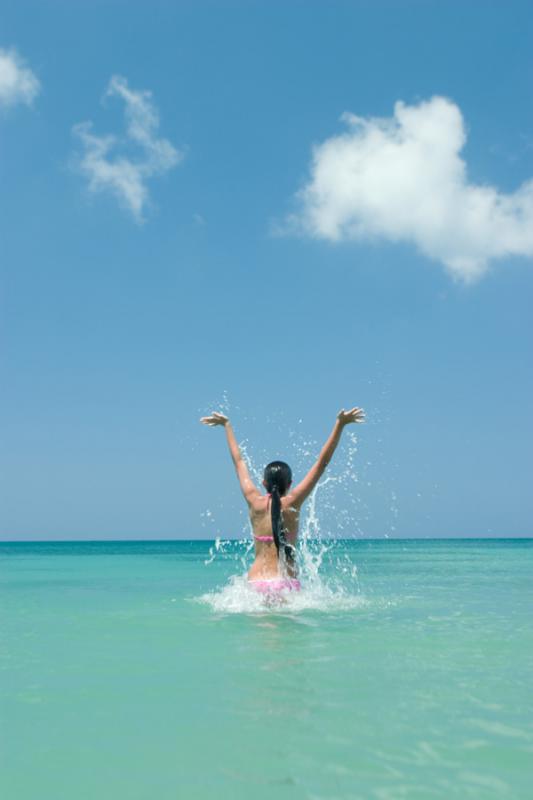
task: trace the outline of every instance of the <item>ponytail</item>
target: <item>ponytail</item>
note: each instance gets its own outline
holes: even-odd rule
[[[292,481],[292,473],[290,467],[284,462],[277,461],[271,463],[265,468],[264,477],[267,490],[271,496],[271,512],[272,532],[279,560],[281,549],[285,557],[286,563],[291,567],[294,563],[294,556],[295,548],[286,541],[286,533],[283,522],[281,502],[281,497],[285,495]]]
[[[283,524],[281,508],[281,499],[278,486],[274,484],[271,489],[271,516],[273,537],[279,557],[280,545],[284,537],[283,534]]]

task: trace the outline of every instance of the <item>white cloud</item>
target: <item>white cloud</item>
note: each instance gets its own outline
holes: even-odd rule
[[[9,107],[21,102],[30,106],[40,89],[40,84],[37,78],[30,68],[26,66],[25,61],[19,56],[15,50],[6,50],[0,47],[0,106]]]
[[[176,149],[167,139],[158,138],[159,118],[149,91],[135,91],[129,88],[127,80],[119,76],[112,76],[105,97],[119,97],[125,104],[126,136],[121,138],[113,135],[101,136],[92,133],[92,122],[78,123],[73,129],[83,145],[83,152],[77,161],[77,166],[88,179],[90,192],[111,191],[131,213],[138,222],[142,222],[144,209],[149,199],[147,181],[154,176],[162,174],[177,165],[184,158],[184,152]],[[139,152],[141,157],[135,158],[129,153],[133,144]]]
[[[506,194],[489,185],[475,185],[468,182],[466,165],[460,154],[466,140],[465,127],[460,108],[444,97],[434,97],[413,107],[398,101],[392,118],[360,118],[346,112],[342,118],[348,129],[344,133],[331,137],[314,148],[309,182],[296,194],[298,209],[288,220],[289,228],[313,237],[334,241],[374,239],[413,243],[427,256],[443,263],[455,277],[470,282],[485,273],[490,260],[512,255],[533,256],[533,180],[526,181],[514,193]]]

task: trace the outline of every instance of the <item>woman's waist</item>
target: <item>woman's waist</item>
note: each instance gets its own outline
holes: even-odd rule
[[[249,578],[256,577],[261,578],[276,577],[280,575],[280,566],[276,550],[274,549],[274,554],[268,553],[269,552],[257,554],[248,574]]]
[[[274,557],[262,554],[257,555],[248,573],[248,580],[259,579],[264,579],[282,577],[296,577],[298,571],[295,563],[280,563],[276,554]]]

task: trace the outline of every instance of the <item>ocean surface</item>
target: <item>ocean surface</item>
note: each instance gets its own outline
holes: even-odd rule
[[[201,541],[1,544],[0,678],[1,738],[0,796],[8,800],[68,800],[285,799],[334,800],[462,798],[529,800],[533,795],[533,540],[403,540],[307,542],[301,557],[304,591],[280,604],[267,604],[249,590],[242,578],[250,553],[248,544]]]

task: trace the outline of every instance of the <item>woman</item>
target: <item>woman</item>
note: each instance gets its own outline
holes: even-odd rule
[[[263,483],[267,493],[263,495],[251,480],[246,464],[243,459],[228,417],[216,411],[200,420],[204,424],[210,426],[224,426],[226,433],[227,441],[243,494],[248,504],[255,545],[255,559],[248,574],[249,583],[259,592],[268,594],[301,589],[297,576],[295,557],[299,518],[301,506],[315,487],[330,461],[339,442],[345,424],[364,422],[364,410],[355,407],[348,411],[341,410],[338,414],[334,427],[316,462],[301,482],[293,490],[291,469],[285,462],[273,461],[265,467]]]

